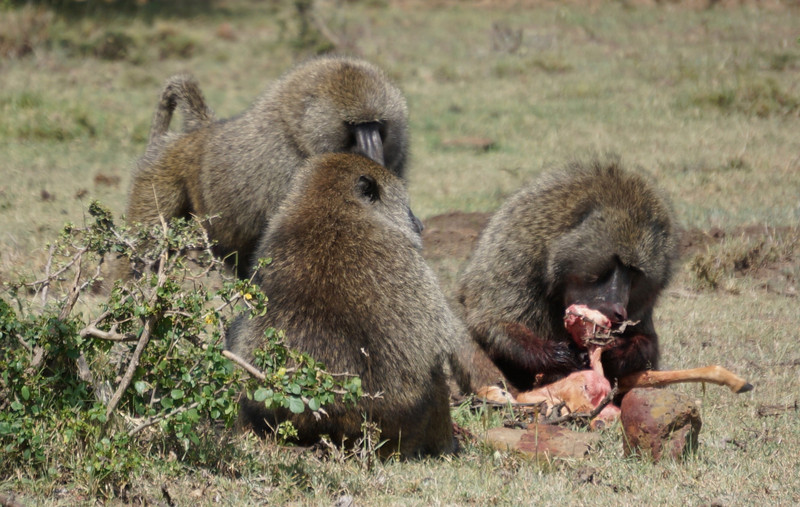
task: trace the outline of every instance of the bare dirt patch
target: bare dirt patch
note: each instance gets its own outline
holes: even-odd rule
[[[469,213],[454,211],[432,217],[424,221],[423,240],[425,257],[429,259],[438,259],[447,258],[466,259],[472,251],[481,231],[485,228],[491,214],[477,212]]]

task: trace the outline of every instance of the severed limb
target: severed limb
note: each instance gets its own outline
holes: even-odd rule
[[[753,389],[753,385],[721,366],[715,365],[691,369],[666,371],[648,370],[633,373],[624,377],[619,380],[619,392],[623,393],[639,387],[660,387],[676,383],[691,382],[707,382],[729,387],[735,393],[744,393]]]

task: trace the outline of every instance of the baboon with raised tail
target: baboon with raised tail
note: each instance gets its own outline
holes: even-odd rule
[[[310,157],[327,152],[361,153],[386,167],[397,176],[404,177],[408,146],[407,106],[403,94],[378,67],[359,59],[339,57],[321,57],[297,66],[275,82],[243,113],[229,119],[216,119],[204,99],[196,82],[186,75],[171,78],[166,85],[153,118],[149,146],[134,171],[127,204],[127,222],[147,227],[158,224],[162,215],[166,219],[190,216],[212,217],[205,223],[210,239],[216,242],[215,252],[236,266],[239,275],[248,275],[253,253],[260,235],[284,198],[299,167]],[[175,108],[183,111],[184,123],[182,132],[167,132]],[[123,278],[130,274],[126,264],[126,273],[118,273]]]

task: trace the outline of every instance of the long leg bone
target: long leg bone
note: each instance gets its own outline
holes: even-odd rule
[[[664,371],[648,370],[634,373],[620,379],[618,387],[620,392],[625,392],[638,387],[660,387],[676,383],[689,382],[707,382],[729,387],[735,393],[747,392],[753,389],[753,385],[723,367],[715,365],[711,366],[682,370]]]

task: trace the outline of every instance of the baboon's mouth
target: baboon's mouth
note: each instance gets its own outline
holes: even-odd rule
[[[584,347],[590,344],[601,346],[607,346],[614,342],[626,330],[627,326],[635,325],[639,322],[626,320],[618,322],[613,322],[603,313],[586,305],[578,304],[573,304],[566,309],[564,317],[565,327],[576,343]]]

